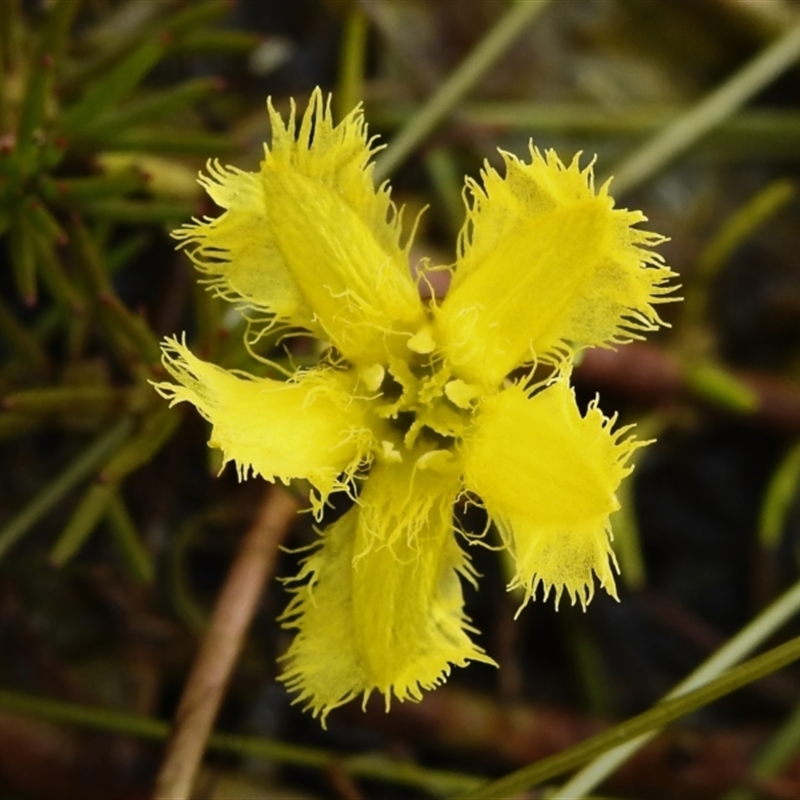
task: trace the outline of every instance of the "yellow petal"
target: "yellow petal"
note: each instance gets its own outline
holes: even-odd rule
[[[594,575],[605,590],[615,596],[609,516],[618,506],[615,492],[621,480],[629,473],[628,458],[641,443],[623,437],[628,428],[612,431],[613,419],[606,418],[593,402],[584,417],[578,409],[566,376],[562,376],[534,396],[517,384],[483,401],[472,432],[464,441],[463,454],[466,487],[480,496],[515,560],[516,573],[510,588],[524,587],[527,602],[542,584],[545,600],[552,588],[557,604],[563,591],[585,606],[594,593]]]
[[[531,164],[503,152],[506,170],[505,179],[487,164],[482,173],[483,186],[468,178],[467,188],[472,200],[459,240],[458,257],[451,287],[437,314],[437,336],[459,376],[496,386],[517,365],[535,359],[555,361],[579,348],[626,341],[663,323],[652,306],[673,289],[665,284],[674,275],[649,248],[664,238],[631,227],[646,219],[641,213],[615,209],[606,184],[595,194],[591,165],[581,171],[577,157],[566,168],[551,150],[546,157],[531,147]]]
[[[259,174],[246,172],[234,167],[223,166],[217,161],[208,161],[206,175],[200,174],[199,181],[217,205],[226,211],[216,219],[208,217],[183,226],[172,233],[198,269],[208,277],[204,281],[216,295],[236,304],[243,310],[251,309],[258,315],[267,315],[282,323],[322,333],[276,241],[274,231],[267,222],[262,182]]]
[[[469,626],[463,612],[461,576],[473,582],[474,578],[466,556],[455,541],[452,522],[452,504],[459,490],[458,478],[451,471],[427,470],[406,463],[378,465],[368,479],[358,505],[323,532],[322,546],[305,562],[297,580],[309,580],[297,590],[283,617],[287,627],[299,630],[284,659],[287,666],[281,678],[315,716],[325,717],[334,708],[362,694],[365,701],[374,690],[384,694],[387,710],[392,696],[400,700],[420,700],[422,689],[431,689],[444,681],[453,665],[464,666],[471,660],[493,663],[468,637]]]
[[[257,175],[213,166],[204,184],[216,202],[230,210],[218,220],[200,222],[177,231],[196,264],[212,276],[212,283],[220,293],[274,314],[282,321],[324,334],[351,361],[368,364],[384,356],[386,335],[394,328],[407,340],[423,320],[424,310],[410,274],[408,252],[411,240],[400,246],[401,216],[390,199],[387,185],[374,188],[370,159],[375,150],[367,136],[362,110],[357,108],[335,127],[329,106],[316,89],[297,131],[294,110],[287,122],[269,105],[273,141]]]
[[[212,425],[210,445],[223,451],[224,462],[235,461],[240,479],[246,478],[251,471],[269,481],[307,478],[321,496],[314,499],[317,511],[331,491],[343,488],[367,456],[372,443],[372,434],[365,422],[364,403],[351,396],[357,378],[353,374],[321,369],[312,370],[295,379],[285,382],[230,372],[194,356],[184,344],[173,338],[165,341],[163,364],[178,384],[164,383],[153,384],[158,392],[173,403],[190,401]]]

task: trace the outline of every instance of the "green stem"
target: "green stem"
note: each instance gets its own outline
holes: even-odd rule
[[[700,687],[740,661],[760,645],[800,610],[800,581],[789,590],[732,638],[669,693],[665,699],[674,698]],[[656,733],[652,732],[607,751],[574,776],[560,790],[553,794],[551,800],[568,800],[572,798],[586,796],[609,775],[650,740]]]
[[[131,93],[164,55],[167,46],[162,38],[146,40],[92,87],[73,105],[65,112],[60,121],[60,130],[64,135],[69,136],[92,123],[107,109],[113,106]]]
[[[759,521],[758,538],[763,547],[774,552],[779,547],[787,516],[800,489],[800,442],[796,442],[786,453],[771,476],[765,493]]]
[[[134,523],[119,492],[114,492],[108,505],[106,516],[108,524],[118,549],[132,578],[139,583],[144,584],[152,583],[155,571],[151,555],[141,539]]]
[[[439,198],[447,226],[454,238],[458,235],[465,220],[466,212],[464,201],[462,197],[463,175],[459,173],[458,166],[451,149],[443,147],[436,147],[426,151],[424,158],[424,164],[430,180]]]
[[[693,108],[629,156],[614,171],[614,196],[618,197],[649,179],[669,162],[728,117],[794,63],[800,55],[800,25],[795,25],[782,37],[771,44],[756,57],[720,86],[709,94]]]
[[[79,0],[57,0],[49,10],[40,37],[39,45],[32,49],[30,54],[28,83],[23,100],[17,133],[17,157],[25,173],[29,173],[33,166],[34,154],[38,146],[34,138],[35,131],[44,123],[47,105],[52,89],[54,68],[70,26],[78,7]]]
[[[374,175],[377,183],[381,183],[425,138],[433,129],[458,103],[532,21],[537,16],[546,8],[550,0],[526,0],[514,4],[486,35],[391,142],[386,150],[376,163]]]
[[[0,300],[0,335],[12,348],[19,359],[36,372],[47,374],[50,368],[49,360],[47,355],[37,340],[25,326],[20,323]]]
[[[150,93],[143,98],[117,109],[106,110],[89,128],[79,130],[76,135],[81,141],[85,139],[94,140],[104,133],[130,129],[134,126],[149,122],[169,114],[175,115],[182,112],[197,101],[204,98],[220,89],[220,80],[216,78],[203,77],[188,80],[174,87]]]
[[[641,136],[650,135],[673,123],[689,111],[685,106],[638,104],[622,108],[608,109],[587,103],[472,101],[459,106],[459,120],[471,126],[598,137]],[[722,122],[712,135],[723,135],[722,139],[749,140],[792,143],[800,129],[800,115],[797,111],[765,108],[741,109]],[[420,106],[411,102],[387,101],[370,104],[370,124],[386,128],[400,128],[417,113]]]
[[[269,739],[216,733],[209,738],[208,745],[211,750],[249,756],[263,760],[322,769],[338,763],[351,775],[419,787],[438,793],[463,793],[474,790],[483,780],[478,777],[459,773],[428,769],[411,764],[395,762],[380,754],[362,754],[344,758],[321,749],[287,744]],[[169,737],[170,727],[166,722],[127,713],[50,700],[11,691],[0,691],[0,709],[8,712],[155,741],[164,741]]]
[[[75,555],[107,511],[123,479],[131,472],[148,462],[169,439],[180,422],[181,415],[167,407],[162,407],[145,418],[139,431],[104,464],[96,482],[90,485],[51,550],[50,559],[55,566],[62,566]]]
[[[684,301],[681,307],[681,328],[696,334],[694,328],[702,323],[706,315],[708,300],[714,280],[735,251],[753,234],[791,201],[796,193],[796,186],[788,179],[778,179],[764,187],[727,218],[705,247],[698,258],[692,280],[684,293]]]
[[[363,86],[365,67],[368,25],[366,16],[363,11],[354,5],[348,14],[344,25],[342,50],[340,59],[337,92],[335,100],[338,120],[343,119],[363,98]]]
[[[103,463],[121,445],[131,432],[133,425],[131,418],[125,417],[113,427],[98,438],[85,450],[54,480],[47,485],[27,506],[0,529],[0,558],[14,544],[45,514],[70,491]]]
[[[649,710],[557,754],[527,766],[501,779],[487,784],[463,800],[494,800],[515,796],[531,787],[567,771],[617,746],[659,729],[673,721],[777,670],[800,658],[800,636],[728,671],[721,676],[697,689],[661,702]],[[585,793],[563,795],[563,788],[561,795],[572,798],[584,797]]]

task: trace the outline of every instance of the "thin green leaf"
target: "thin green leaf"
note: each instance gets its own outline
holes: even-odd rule
[[[365,70],[368,21],[364,11],[354,3],[345,20],[342,44],[339,59],[339,68],[336,93],[334,99],[338,119],[343,119],[364,97],[363,87]]]
[[[184,131],[173,128],[149,129],[119,130],[97,138],[103,149],[112,152],[146,152],[154,154],[171,154],[194,155],[206,157],[226,154],[236,150],[236,144],[226,136],[195,131]]]
[[[731,638],[674,688],[665,699],[675,698],[704,685],[715,678],[750,654],[800,611],[800,582],[798,582]],[[576,797],[585,797],[616,769],[655,736],[658,731],[654,730],[604,752],[576,774],[563,786],[552,793],[553,800],[572,800]]]
[[[27,223],[24,213],[17,212],[14,217],[9,234],[10,253],[14,276],[17,290],[26,305],[33,306],[37,303],[36,262],[33,235]]]
[[[127,308],[117,296],[112,286],[106,264],[85,224],[75,216],[70,223],[70,240],[78,264],[86,278],[100,310],[102,319],[110,334],[111,341],[116,343],[120,333],[131,342],[139,356],[151,365],[160,362],[160,348],[158,339],[144,319]],[[124,361],[128,354],[121,353]]]
[[[118,17],[107,20],[104,26],[90,33],[87,38],[98,50],[93,57],[85,58],[72,66],[67,85],[73,91],[97,76],[106,73],[138,46],[150,39],[165,36],[173,39],[196,27],[213,23],[230,11],[230,5],[224,0],[210,0],[185,4],[166,1],[162,4],[144,3],[140,0],[133,0],[125,6],[121,6]],[[160,12],[171,5],[179,7],[166,14]]]
[[[50,559],[55,566],[63,566],[78,552],[108,509],[120,483],[128,474],[149,461],[168,440],[179,424],[181,417],[168,408],[160,408],[145,419],[139,432],[109,460],[99,473],[97,480],[87,491],[51,550]]]
[[[123,410],[133,410],[132,406],[136,405],[136,396],[131,391],[109,386],[60,386],[48,388],[29,389],[8,394],[2,399],[2,407],[6,410],[38,416],[47,416],[56,414],[85,412],[90,413],[107,413]]]
[[[77,178],[57,180],[48,179],[41,181],[42,193],[47,199],[56,204],[74,210],[76,203],[81,208],[90,203],[143,190],[148,186],[149,180],[147,175],[136,169],[131,169],[114,174],[106,174],[85,178]]]
[[[565,750],[523,768],[499,780],[490,782],[461,800],[497,800],[515,795],[572,769],[617,746],[665,725],[779,669],[800,658],[800,636],[730,670],[719,677],[695,690],[659,703],[651,709]]]
[[[27,207],[27,212],[32,225],[40,235],[49,243],[54,243],[60,245],[65,245],[68,240],[66,233],[60,224],[45,205],[37,200],[33,200]]]
[[[785,525],[787,515],[800,489],[800,442],[797,442],[785,455],[773,473],[768,484],[759,520],[759,540],[765,548],[772,550],[778,548]]]
[[[69,464],[63,472],[50,482],[32,499],[30,503],[0,529],[0,558],[11,547],[69,492],[102,464],[128,437],[133,427],[132,419],[125,417],[97,438]]]
[[[221,80],[216,78],[195,78],[168,89],[149,93],[144,97],[121,108],[109,110],[96,120],[93,125],[78,132],[81,139],[87,138],[94,139],[104,135],[113,135],[120,131],[124,131],[143,123],[149,123],[163,116],[185,111],[186,107],[218,91],[222,85]]]
[[[684,379],[687,385],[695,395],[711,402],[720,407],[738,413],[752,413],[756,411],[759,405],[759,399],[757,393],[750,387],[723,367],[710,362],[703,362],[690,365],[684,370]]]
[[[79,0],[57,0],[50,9],[40,35],[39,45],[32,50],[28,70],[28,81],[20,113],[17,131],[17,150],[16,157],[24,174],[29,174],[33,165],[33,156],[36,149],[35,132],[42,126],[49,96],[52,91],[53,73],[70,25],[78,6]]]
[[[432,96],[390,143],[377,160],[374,172],[375,181],[379,183],[391,174],[394,170],[456,106],[466,93],[507,50],[512,43],[525,29],[549,4],[549,0],[529,0],[513,4],[453,72],[446,79]]]
[[[119,493],[115,492],[108,505],[106,518],[114,540],[127,569],[133,579],[139,583],[144,584],[152,583],[155,574],[155,570],[151,555],[140,538],[135,525]]]
[[[76,287],[67,275],[59,257],[54,249],[54,245],[41,236],[35,239],[38,271],[42,281],[56,301],[72,314],[81,315],[85,313],[86,303],[82,293]]]
[[[138,434],[107,463],[102,472],[104,480],[112,481],[118,481],[150,461],[172,436],[182,419],[182,415],[169,407],[159,407],[144,420]]]
[[[70,518],[66,527],[58,539],[50,554],[50,562],[55,566],[62,566],[74,556],[93,531],[105,513],[117,487],[116,483],[93,484],[86,492]]]
[[[438,794],[449,792],[465,793],[480,785],[481,779],[471,775],[424,768],[405,762],[394,761],[381,754],[367,753],[343,759],[340,753],[282,742],[262,737],[250,737],[216,733],[209,738],[208,745],[210,749],[273,762],[291,764],[324,770],[336,764],[355,777],[369,778],[427,789]],[[155,741],[165,741],[172,729],[169,723],[128,713],[48,699],[10,691],[0,691],[0,708],[12,713]]]
[[[86,214],[94,218],[134,224],[147,223],[176,223],[192,216],[196,210],[195,205],[177,201],[173,202],[163,201],[140,201],[118,198],[114,198],[101,202],[85,202],[82,207]]]
[[[733,213],[712,237],[701,253],[691,280],[684,294],[684,301],[679,311],[683,328],[687,330],[702,323],[707,311],[708,300],[714,280],[736,250],[770,219],[789,203],[796,193],[796,187],[790,180],[778,179],[765,186]]]
[[[167,46],[161,37],[146,41],[131,53],[106,76],[100,79],[84,93],[82,98],[65,112],[60,123],[61,131],[68,137],[73,133],[90,124],[101,114],[129,94],[164,55]]]
[[[614,178],[614,196],[618,198],[623,194],[642,184],[731,115],[793,64],[800,55],[800,23],[768,46],[757,56],[704,98],[687,113],[659,132],[653,138],[637,149],[612,171]]]
[[[48,357],[34,335],[16,319],[4,304],[0,300],[0,336],[5,340],[15,353],[19,360],[35,372],[46,374],[50,371],[50,365]]]

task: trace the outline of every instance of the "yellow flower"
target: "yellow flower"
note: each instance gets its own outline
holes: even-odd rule
[[[450,289],[443,301],[422,302],[408,266],[411,237],[401,238],[401,214],[391,202],[387,184],[374,188],[370,159],[375,151],[359,108],[336,126],[318,89],[298,126],[293,109],[287,123],[269,106],[273,140],[256,174],[212,163],[200,180],[224,214],[183,226],[175,235],[212,289],[249,315],[251,325],[308,331],[330,345],[322,363],[282,381],[231,372],[197,358],[175,337],[164,343],[164,365],[177,383],[158,383],[158,392],[175,403],[189,400],[212,425],[211,445],[236,464],[241,479],[253,472],[268,480],[309,479],[317,514],[333,491],[359,491],[354,508],[321,533],[321,543],[305,561],[282,621],[298,632],[285,657],[282,679],[323,722],[330,710],[358,696],[413,699],[445,680],[452,666],[491,660],[469,636],[475,633],[463,611],[462,579],[474,584],[476,577],[461,544],[478,538],[454,529],[453,506],[463,496],[483,503],[516,565],[511,587],[522,587],[526,602],[541,590],[586,605],[594,593],[594,581],[616,596],[609,516],[618,506],[615,494],[637,442],[592,404],[581,414],[569,382],[574,355],[583,348],[621,343],[663,324],[653,308],[674,288],[667,283],[674,275],[651,250],[663,237],[632,227],[645,219],[641,213],[615,209],[607,184],[595,191],[592,171],[530,147],[530,164],[504,152],[505,176],[486,165],[479,181],[466,180],[467,219],[460,236]],[[533,382],[534,365],[551,365],[548,379]]]

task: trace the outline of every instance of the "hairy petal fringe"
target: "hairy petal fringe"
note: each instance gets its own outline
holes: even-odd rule
[[[459,237],[457,261],[450,290],[436,312],[438,337],[457,374],[494,387],[514,368],[533,359],[554,363],[573,355],[580,348],[626,342],[664,324],[653,307],[676,287],[668,285],[674,274],[650,248],[664,241],[663,237],[632,227],[646,219],[641,213],[615,209],[606,183],[596,193],[591,165],[581,170],[577,157],[566,167],[551,150],[544,156],[531,145],[531,164],[501,151],[506,169],[504,178],[487,163],[481,174],[483,185],[468,177],[466,190],[467,218]]]
[[[411,483],[402,484],[409,470],[395,464],[378,466],[368,480],[357,506],[323,532],[322,546],[305,561],[296,581],[306,581],[294,595],[282,618],[286,627],[299,631],[284,657],[285,669],[280,678],[323,723],[331,710],[361,695],[365,703],[374,690],[384,695],[387,711],[393,696],[399,700],[420,701],[423,689],[432,689],[446,680],[452,665],[463,666],[472,660],[494,663],[467,635],[474,631],[463,613],[463,597],[460,576],[473,583],[475,578],[467,557],[454,539],[451,504],[459,490],[458,476],[422,468]],[[412,501],[411,522],[407,522],[405,501]]]
[[[618,508],[615,490],[632,469],[628,462],[633,451],[644,444],[627,435],[629,427],[612,430],[616,418],[606,418],[593,401],[584,416],[579,412],[567,375],[561,375],[534,395],[519,383],[482,402],[472,431],[462,444],[466,487],[480,496],[515,561],[515,573],[509,588],[523,587],[527,604],[541,584],[545,600],[552,589],[557,606],[563,591],[584,607],[593,597],[595,576],[607,592],[616,598],[613,568],[617,568],[610,545],[610,514]]]
[[[367,405],[352,396],[356,380],[354,374],[319,368],[309,371],[285,382],[233,373],[195,357],[183,343],[172,337],[163,343],[163,362],[167,371],[178,383],[153,383],[156,390],[172,403],[191,402],[213,426],[209,445],[223,451],[224,463],[235,461],[239,479],[246,479],[251,472],[273,482],[278,479],[286,483],[295,478],[307,478],[318,494],[311,499],[318,515],[329,494],[336,490],[345,489],[363,462],[368,459],[372,443],[372,432],[366,422]]]

